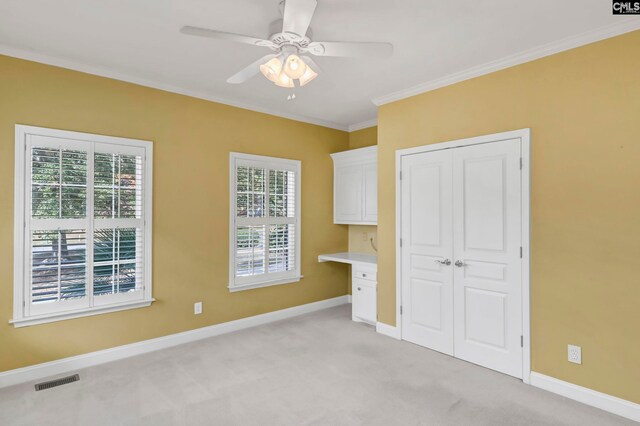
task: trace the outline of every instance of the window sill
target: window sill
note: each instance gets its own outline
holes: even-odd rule
[[[130,302],[95,308],[89,308],[75,311],[50,314],[28,317],[29,318],[14,319],[8,322],[17,328],[41,324],[60,321],[77,318],[126,310],[147,307],[151,305],[156,300],[154,299]]]
[[[230,292],[237,292],[247,290],[249,290],[266,287],[277,285],[288,284],[298,282],[305,276],[301,276],[297,277],[294,277],[278,280],[254,283],[244,285],[228,286]]]

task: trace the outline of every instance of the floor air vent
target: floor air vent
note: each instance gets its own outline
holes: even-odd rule
[[[74,375],[57,379],[41,383],[35,385],[35,390],[38,391],[44,390],[78,381],[79,381],[79,373]]]

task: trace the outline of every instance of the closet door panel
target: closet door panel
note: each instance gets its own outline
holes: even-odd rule
[[[520,247],[521,243],[521,199],[520,140],[509,140],[453,149],[453,191],[454,303],[454,353],[456,357],[517,377],[522,377],[522,350],[521,345],[522,323],[522,296]]]
[[[448,354],[453,354],[453,307],[452,266],[450,262],[452,254],[452,151],[437,151],[404,157],[402,161],[402,227],[401,231],[402,245],[402,339]]]

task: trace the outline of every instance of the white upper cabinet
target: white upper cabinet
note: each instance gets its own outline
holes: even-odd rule
[[[354,224],[377,225],[377,146],[369,147],[331,154],[334,164],[334,224]]]
[[[363,170],[362,166],[336,166],[334,172],[334,223],[351,222],[357,222],[362,221],[363,215],[363,206],[362,202],[363,194]]]
[[[377,159],[376,162],[372,164],[367,164],[363,166],[363,220],[366,222],[370,222],[377,223],[377,202],[378,204],[377,195]]]

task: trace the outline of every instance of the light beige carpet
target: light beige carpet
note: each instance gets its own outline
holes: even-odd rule
[[[385,425],[619,425],[636,423],[526,385],[516,379],[410,344],[379,335],[370,327],[350,321],[350,305],[335,308],[247,330],[79,371],[81,381],[36,393],[31,383],[0,390],[0,425]]]

